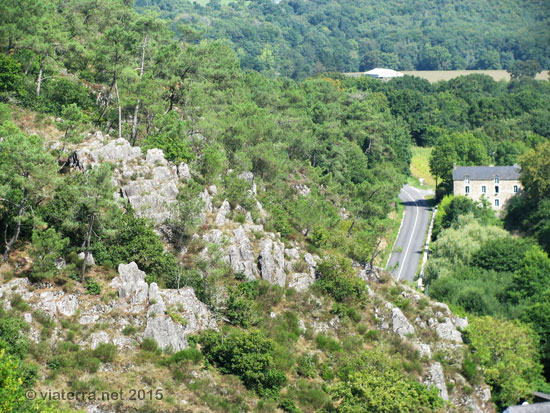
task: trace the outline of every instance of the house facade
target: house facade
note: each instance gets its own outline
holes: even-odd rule
[[[468,197],[475,201],[479,202],[483,198],[487,200],[494,210],[498,211],[503,209],[510,198],[511,198],[523,190],[520,182],[521,168],[517,165],[512,166],[454,166],[452,175],[453,181],[453,192],[455,196],[460,195]]]

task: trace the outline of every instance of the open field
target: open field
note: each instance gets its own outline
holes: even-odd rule
[[[424,187],[435,188],[435,180],[432,176],[430,172],[429,163],[429,158],[431,153],[432,147],[421,147],[413,146],[412,149],[412,157],[411,164],[410,168],[412,177],[418,179],[424,179]],[[417,186],[412,182],[408,182],[412,185]]]
[[[450,71],[402,71],[403,74],[415,76],[425,79],[433,83],[442,80],[449,80],[462,75],[479,74],[483,74],[491,76],[494,80],[499,81],[501,80],[510,81],[510,74],[505,70],[452,70]],[[538,80],[549,80],[549,71],[547,70],[538,74],[535,78]]]
[[[501,80],[510,81],[510,74],[505,70],[450,70],[448,71],[400,71],[406,75],[416,76],[427,80],[432,83],[443,80],[449,80],[463,75],[478,74],[483,74],[491,76],[496,82]],[[550,71],[546,70],[539,73],[535,78],[538,80],[550,80]],[[353,77],[359,77],[363,75],[363,72],[351,72],[349,73],[342,73],[346,76]]]

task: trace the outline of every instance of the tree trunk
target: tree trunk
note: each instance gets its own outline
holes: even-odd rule
[[[135,146],[137,131],[138,115],[140,103],[140,99],[138,99],[135,108],[133,118],[131,136],[131,144]],[[144,70],[144,63],[146,46],[148,39],[148,34],[146,34],[144,40],[142,50],[141,63],[139,77],[139,81],[141,82]]]
[[[91,214],[90,220],[87,231],[86,240],[86,248],[82,265],[81,270],[81,274],[80,278],[82,282],[86,269],[87,262],[89,255],[90,243],[93,226],[95,218],[95,214]]]
[[[118,81],[116,77],[115,76],[115,81],[114,86],[117,99],[118,111],[118,139],[122,138],[122,112],[118,87]]]
[[[43,71],[44,61],[44,56],[40,56],[40,64],[37,82],[37,85],[36,94],[38,98],[40,95],[41,86],[42,80]]]
[[[347,234],[347,238],[349,238],[350,237],[355,224],[355,219],[353,219],[352,223],[348,230]]]
[[[13,246],[18,239],[20,233],[21,223],[21,217],[23,213],[27,199],[27,191],[28,190],[24,189],[23,194],[23,198],[21,202],[18,207],[18,211],[16,227],[15,232],[10,241],[5,244],[6,248],[3,256],[2,263],[6,262]]]

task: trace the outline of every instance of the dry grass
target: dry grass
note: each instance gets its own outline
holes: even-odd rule
[[[491,76],[496,81],[502,81],[500,80],[509,81],[510,79],[510,74],[505,70],[450,70],[446,71],[403,71],[402,73],[406,75],[416,76],[427,80],[433,83],[443,80],[449,80],[461,76],[473,74],[483,74]],[[536,75],[535,79],[540,80],[550,80],[549,71],[544,71]]]
[[[435,186],[435,180],[431,174],[429,166],[429,160],[432,149],[431,147],[416,147],[416,146],[412,148],[412,159],[410,167],[411,173],[414,178],[419,179],[423,179],[425,186],[432,188],[436,187]]]
[[[11,106],[12,114],[12,118],[16,125],[23,131],[28,134],[41,136],[47,141],[58,142],[64,134],[55,127],[55,117],[48,115],[38,113],[16,106]]]

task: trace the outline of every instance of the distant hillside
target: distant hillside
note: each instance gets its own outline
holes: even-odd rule
[[[543,68],[550,68],[550,3],[546,0],[531,0],[491,2],[487,0],[459,1],[434,0],[378,2],[371,0],[284,0],[276,4],[271,0],[229,2],[213,0],[207,4],[182,0],[136,0],[137,8],[158,8],[164,16],[172,19],[184,37],[197,39],[205,38],[224,38],[229,40],[240,57],[243,68],[274,72],[286,76],[298,78],[325,71],[349,72],[383,66],[406,70],[506,69],[516,60],[538,60]]]

